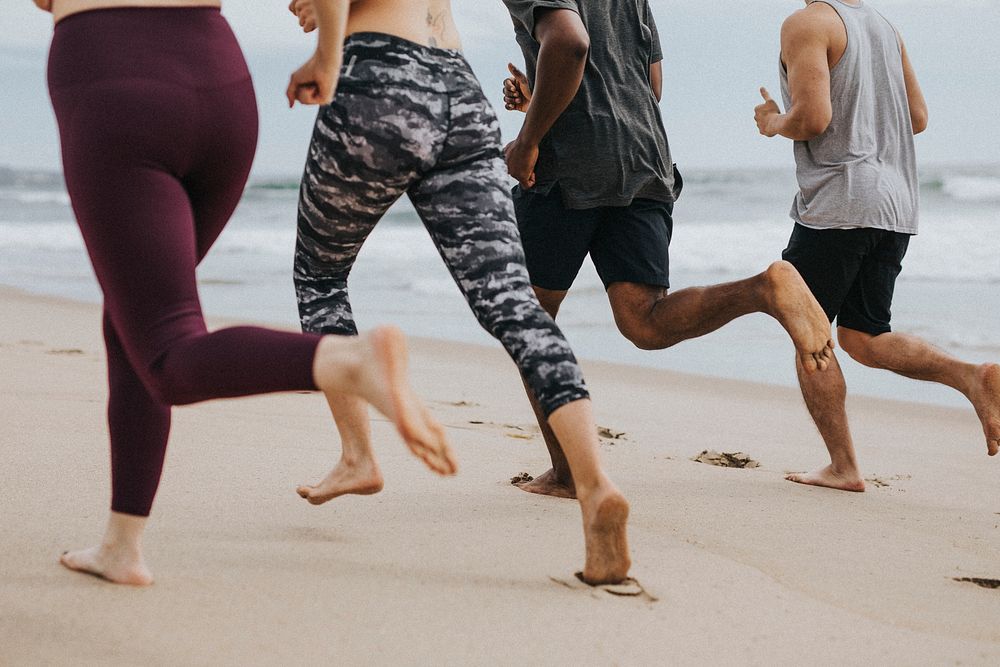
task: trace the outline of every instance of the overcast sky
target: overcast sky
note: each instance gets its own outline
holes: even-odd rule
[[[777,93],[778,32],[783,18],[803,4],[797,0],[651,0],[664,46],[665,87],[662,108],[675,159],[684,167],[723,167],[790,166],[791,151],[789,143],[757,136],[752,116],[760,84]],[[874,3],[902,30],[932,111],[930,130],[917,141],[922,163],[1000,163],[1000,132],[996,131],[1000,94],[1000,0],[880,0]],[[283,0],[226,0],[224,10],[242,44],[255,77],[261,111],[261,141],[255,169],[258,176],[300,173],[315,111],[305,109],[287,110],[282,97],[288,74],[308,56],[314,38],[301,35]],[[44,82],[45,55],[51,31],[50,19],[27,0],[0,0],[0,166],[58,168],[58,144]],[[468,57],[500,114],[508,140],[518,130],[519,117],[502,109],[499,92],[507,60],[521,61],[509,19],[500,0],[453,0]]]

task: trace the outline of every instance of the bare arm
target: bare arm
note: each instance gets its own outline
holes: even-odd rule
[[[661,101],[662,95],[662,62],[657,62],[650,65],[650,83],[652,91],[657,101]]]
[[[52,0],[33,0],[35,5],[40,9],[44,11],[51,12],[52,10]]]
[[[329,104],[332,100],[336,88],[343,56],[343,48],[348,17],[352,0],[305,0],[311,7],[315,15],[315,22],[319,32],[316,51],[309,61],[292,75],[286,94],[290,108],[297,101],[303,104]],[[290,6],[294,13],[299,0]]]
[[[575,96],[582,80],[590,45],[586,29],[577,13],[571,10],[553,9],[541,14],[536,22],[535,37],[540,44],[534,89],[523,126],[516,140],[506,148],[508,171],[524,187],[533,187],[535,179],[534,170],[538,155],[538,145]]]
[[[904,76],[909,108],[914,134],[919,134],[926,130],[928,123],[928,108],[904,43],[900,38]]]
[[[760,92],[765,101],[755,109],[755,115],[760,133],[769,137],[780,135],[796,141],[808,141],[824,133],[832,120],[832,109],[830,75],[828,55],[830,40],[825,21],[815,12],[801,10],[784,21],[781,34],[781,52],[788,76],[792,107],[784,114],[763,87]]]

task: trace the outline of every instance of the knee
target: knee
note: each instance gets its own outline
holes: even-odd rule
[[[190,379],[191,374],[178,369],[175,364],[168,368],[158,364],[150,371],[146,384],[151,395],[161,404],[175,406],[191,404],[202,400],[196,396]]]
[[[161,404],[175,406],[192,404],[207,399],[204,395],[205,379],[205,370],[193,355],[187,353],[188,348],[183,341],[172,345],[155,359],[147,368],[143,381],[152,397]]]
[[[657,331],[645,323],[638,322],[630,320],[616,320],[617,327],[622,335],[630,342],[639,349],[649,351],[663,349],[668,346]]]
[[[863,365],[873,368],[877,366],[871,352],[871,341],[873,337],[867,334],[842,327],[838,329],[838,341],[842,349],[853,359]]]

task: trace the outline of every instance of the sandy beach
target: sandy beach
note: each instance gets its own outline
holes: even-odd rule
[[[512,475],[544,472],[548,460],[513,366],[501,350],[419,339],[412,342],[413,382],[450,433],[461,467],[458,478],[438,480],[408,454],[389,424],[377,418],[374,427],[387,485],[378,496],[344,498],[313,508],[295,494],[296,484],[318,480],[336,461],[340,448],[321,395],[279,395],[177,408],[166,469],[145,545],[157,582],[146,590],[117,587],[65,570],[56,563],[61,550],[91,545],[103,527],[109,495],[103,351],[97,307],[0,288],[0,535],[0,664],[284,664],[303,659],[333,664],[858,664],[998,664],[1000,660],[1000,592],[955,578],[1000,579],[1000,461],[987,459],[980,426],[971,411],[863,398],[848,405],[869,488],[865,495],[794,486],[782,475],[821,466],[827,456],[795,390],[602,363],[584,363],[599,423],[610,431],[602,447],[606,467],[632,502],[633,572],[650,595],[621,598],[574,583],[584,555],[577,504],[529,495],[510,485]],[[761,463],[756,469],[728,469],[690,461],[704,449],[745,453]]]

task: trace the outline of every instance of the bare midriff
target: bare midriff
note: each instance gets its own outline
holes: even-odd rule
[[[54,0],[52,10],[54,21],[58,22],[70,15],[92,10],[113,8],[136,7],[221,7],[221,0]]]
[[[390,34],[426,46],[460,51],[462,47],[457,28],[453,19],[450,0],[356,0],[352,3],[346,34],[372,32]]]

